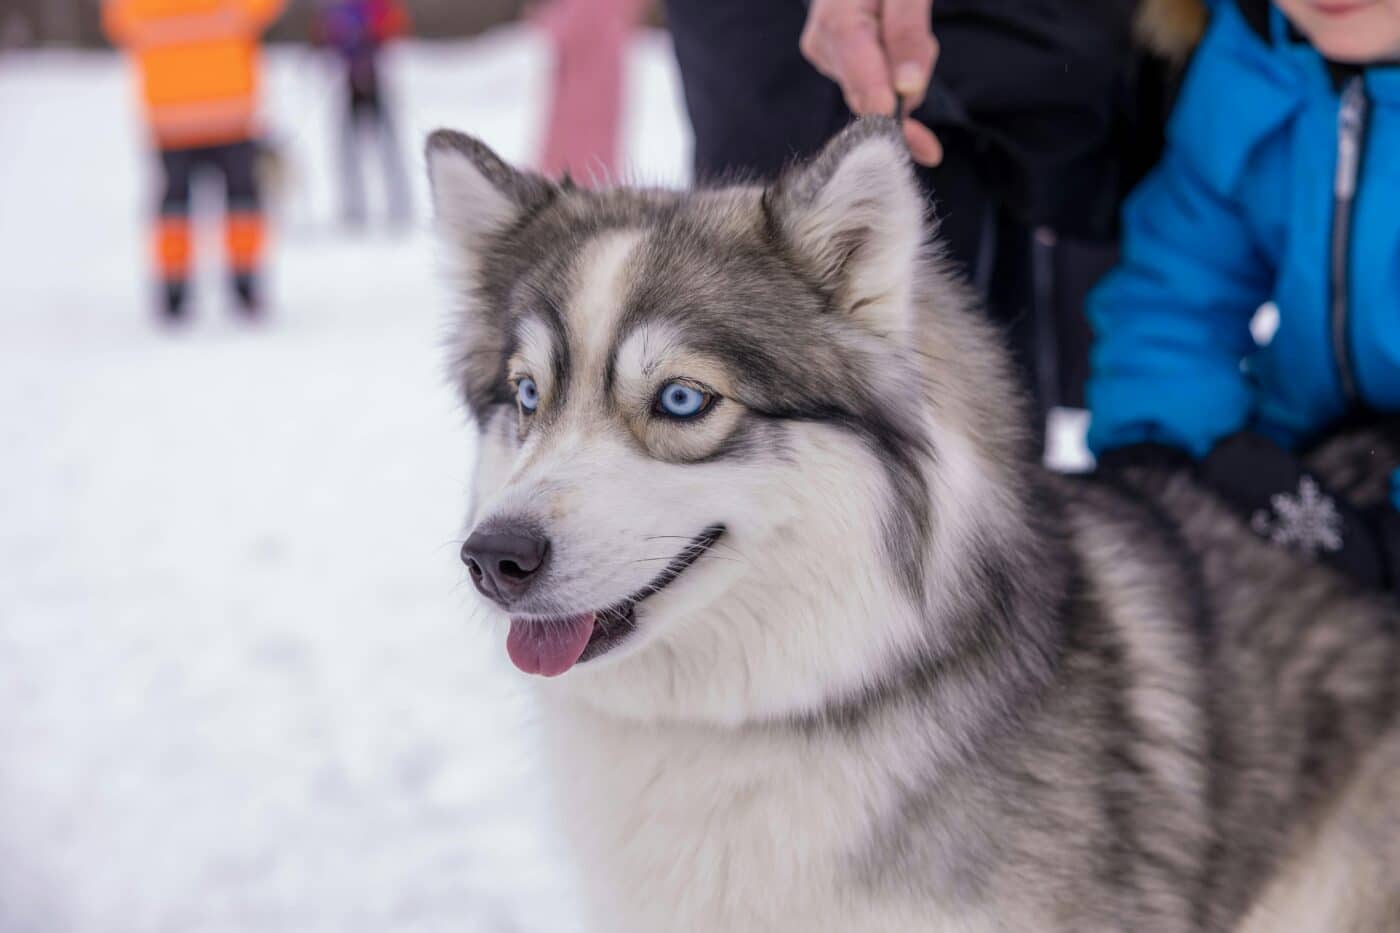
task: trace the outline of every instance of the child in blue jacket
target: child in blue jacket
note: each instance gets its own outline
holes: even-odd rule
[[[1400,0],[1219,0],[1182,88],[1162,162],[1125,206],[1122,260],[1089,299],[1089,316],[1096,335],[1089,388],[1090,448],[1106,466],[1148,455],[1189,455],[1263,535],[1318,556],[1373,585],[1400,585],[1400,538],[1394,509],[1370,515],[1334,499],[1299,467],[1294,452],[1358,409],[1400,413]],[[1257,309],[1270,300],[1278,307],[1278,327],[1267,347],[1256,346],[1249,327]]]

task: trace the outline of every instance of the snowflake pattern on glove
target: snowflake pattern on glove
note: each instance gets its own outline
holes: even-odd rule
[[[1279,493],[1270,498],[1270,509],[1261,509],[1252,514],[1251,525],[1254,531],[1278,546],[1295,548],[1311,556],[1316,555],[1319,551],[1336,552],[1342,549],[1342,519],[1333,499],[1323,493],[1315,480],[1308,475],[1300,480],[1297,494]]]

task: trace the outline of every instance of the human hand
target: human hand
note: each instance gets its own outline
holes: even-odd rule
[[[930,24],[931,0],[813,0],[799,44],[802,53],[819,71],[840,84],[848,107],[856,114],[895,114],[897,104],[906,141],[916,162],[930,166],[937,165],[944,155],[940,142],[927,126],[903,116],[918,107],[924,97],[940,50]]]

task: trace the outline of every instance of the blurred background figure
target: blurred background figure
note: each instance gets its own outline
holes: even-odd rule
[[[163,180],[153,241],[161,289],[161,314],[171,322],[185,317],[192,252],[191,202],[192,184],[198,174],[212,172],[222,175],[226,189],[224,243],[238,308],[251,318],[261,310],[260,274],[266,237],[257,181],[258,145],[257,116],[261,35],[281,13],[285,0],[105,0],[104,26],[111,41],[129,52],[139,76],[150,137],[159,155]]]
[[[548,122],[540,169],[554,178],[567,173],[585,183],[615,179],[618,170],[625,59],[628,38],[649,6],[648,0],[551,0],[537,19],[552,41],[554,65]]]
[[[343,189],[343,218],[348,227],[363,227],[367,217],[365,181],[361,149],[367,135],[377,138],[384,175],[389,220],[396,226],[405,226],[412,220],[409,194],[389,99],[385,92],[380,58],[387,43],[408,33],[410,21],[408,12],[400,0],[317,0],[312,35],[317,44],[330,48],[343,63],[346,107],[340,138],[340,160]]]

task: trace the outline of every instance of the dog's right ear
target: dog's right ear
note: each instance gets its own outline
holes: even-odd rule
[[[430,136],[425,151],[434,207],[441,234],[450,241],[449,268],[458,281],[458,309],[452,341],[451,375],[461,389],[469,410],[477,414],[493,404],[509,404],[509,397],[503,396],[505,355],[508,343],[505,310],[482,291],[482,265],[495,237],[501,236],[553,199],[558,188],[539,175],[516,170],[478,140],[461,133],[441,129]]]
[[[513,168],[479,140],[455,131],[439,130],[428,136],[426,156],[435,213],[445,233],[471,248],[478,248],[485,239],[510,227],[551,200],[557,191],[557,187],[542,176]]]

